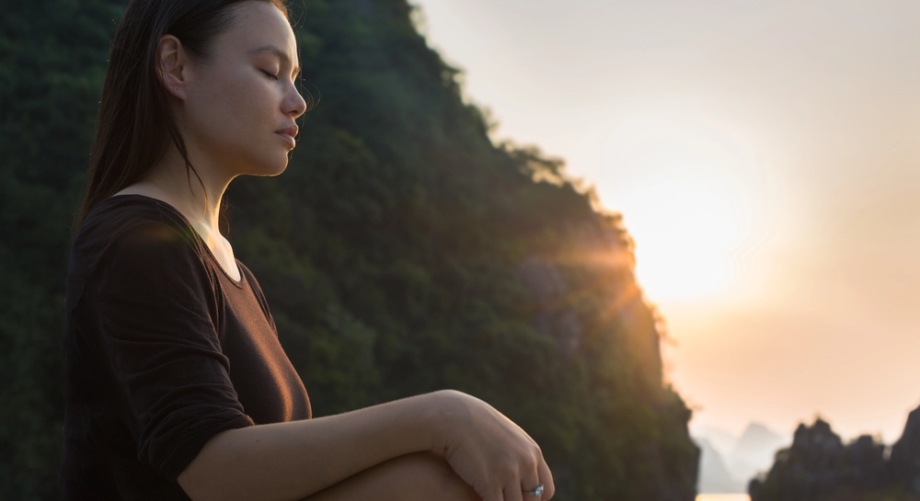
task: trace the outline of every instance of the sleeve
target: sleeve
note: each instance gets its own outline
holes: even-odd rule
[[[139,461],[150,465],[168,478],[176,479],[209,439],[221,431],[253,425],[253,421],[245,414],[229,377],[229,361],[222,353],[212,313],[216,310],[216,295],[212,281],[196,250],[196,244],[173,227],[160,223],[144,223],[127,230],[116,238],[99,261],[83,302],[88,320],[92,327],[90,337],[103,359],[108,363],[124,407],[121,411],[136,441]]]

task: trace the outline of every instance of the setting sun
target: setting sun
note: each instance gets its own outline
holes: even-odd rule
[[[729,285],[735,273],[730,253],[739,222],[729,203],[717,193],[713,193],[704,185],[695,185],[674,180],[652,185],[637,193],[637,200],[623,200],[631,205],[630,215],[626,220],[637,242],[637,274],[640,282],[651,299],[686,300],[719,293]]]
[[[598,190],[606,200],[616,201],[614,209],[624,214],[626,224],[636,241],[637,275],[648,297],[654,301],[687,301],[728,294],[739,281],[737,254],[753,237],[757,182],[756,172],[746,152],[727,136],[700,124],[650,118],[628,120],[610,134],[604,146],[603,179],[598,182]]]

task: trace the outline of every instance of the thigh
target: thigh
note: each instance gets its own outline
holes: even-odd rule
[[[394,459],[364,471],[308,498],[303,501],[339,501],[372,499],[376,501],[428,501],[432,500],[447,501],[481,501],[475,491],[459,478],[441,457],[428,453],[417,453]]]

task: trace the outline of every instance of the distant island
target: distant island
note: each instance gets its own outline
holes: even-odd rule
[[[777,433],[761,423],[753,422],[748,425],[739,437],[719,428],[707,427],[697,429],[691,432],[694,441],[701,450],[700,470],[698,485],[699,492],[708,494],[729,493],[741,493],[746,491],[748,480],[771,466],[775,452],[779,449],[789,445],[791,437]]]
[[[910,413],[901,438],[890,448],[872,436],[863,435],[846,444],[833,431],[829,423],[819,418],[810,426],[800,424],[794,434],[792,445],[776,453],[775,460],[769,471],[751,480],[747,488],[752,501],[913,501],[920,500],[920,407]]]

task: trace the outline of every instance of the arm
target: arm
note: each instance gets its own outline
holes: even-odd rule
[[[450,398],[444,393],[434,393],[387,403],[338,415],[300,421],[262,425],[226,431],[212,438],[178,478],[179,484],[193,500],[301,499],[373,466],[403,455],[432,449],[432,429],[439,400]]]
[[[542,483],[547,487],[542,499],[549,499],[553,493],[552,477],[536,444],[516,425],[482,401],[455,391],[442,391],[387,403],[339,415],[310,420],[257,426],[223,432],[212,439],[178,478],[180,485],[195,501],[248,499],[275,500],[301,499],[385,461],[414,452],[430,451],[444,455],[452,468],[486,500],[521,499],[521,491]]]

